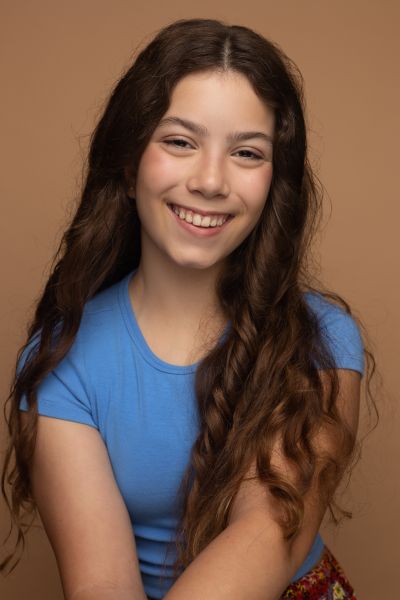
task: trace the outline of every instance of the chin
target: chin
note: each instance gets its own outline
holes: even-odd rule
[[[215,263],[211,263],[187,262],[181,262],[179,263],[178,263],[180,267],[193,270],[206,270],[213,267]]]
[[[205,261],[200,259],[196,260],[196,259],[189,260],[187,256],[181,259],[177,258],[172,258],[176,265],[177,265],[184,269],[201,270],[206,270],[214,267],[218,261],[212,260]]]

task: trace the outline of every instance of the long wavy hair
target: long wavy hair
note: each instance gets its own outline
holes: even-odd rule
[[[227,258],[227,267],[216,282],[216,292],[223,313],[232,324],[224,340],[210,350],[197,367],[195,385],[201,428],[192,449],[191,459],[180,489],[182,511],[176,533],[175,573],[186,567],[228,524],[231,504],[251,464],[258,466],[256,475],[281,508],[279,522],[287,540],[293,540],[300,529],[304,510],[303,497],[318,470],[319,487],[335,523],[352,514],[338,506],[335,493],[346,466],[354,462],[359,442],[341,418],[337,408],[338,382],[334,361],[320,329],[319,322],[305,301],[305,292],[314,290],[353,315],[347,301],[318,283],[309,249],[320,222],[323,195],[322,186],[309,164],[302,76],[293,61],[274,43],[248,28],[209,19],[178,20],[161,29],[144,49],[139,51],[132,65],[119,80],[92,135],[80,201],[54,257],[50,274],[27,330],[27,340],[18,353],[11,390],[4,407],[9,436],[2,475],[2,489],[10,514],[18,534],[15,549],[0,565],[3,572],[25,540],[37,511],[31,488],[29,470],[36,440],[38,385],[68,352],[78,331],[85,303],[99,292],[121,280],[141,262],[140,225],[134,201],[128,197],[125,169],[129,164],[135,178],[140,159],[155,128],[168,108],[173,88],[187,74],[209,70],[243,73],[260,99],[274,112],[275,124],[272,181],[265,206],[255,229]],[[341,440],[340,454],[320,456],[312,439],[324,423],[335,429]],[[271,464],[271,449],[279,435],[285,457],[296,466],[298,481],[296,486]],[[365,327],[355,316],[362,331],[366,364],[365,388],[369,415],[378,415],[370,383],[376,367],[373,355],[367,348]],[[30,339],[40,331],[40,341],[20,372],[17,365]],[[29,423],[23,428],[19,418],[19,403],[24,393],[29,406]],[[330,381],[328,399],[315,363],[325,370]]]

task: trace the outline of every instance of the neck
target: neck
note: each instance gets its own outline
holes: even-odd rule
[[[142,252],[141,260],[138,268],[130,283],[130,295],[137,318],[159,324],[180,336],[187,332],[188,336],[196,334],[205,327],[210,331],[217,331],[224,327],[226,321],[218,304],[215,292],[215,282],[222,265],[218,264],[206,269],[192,268],[179,265],[163,255],[157,254],[157,260],[148,252]]]

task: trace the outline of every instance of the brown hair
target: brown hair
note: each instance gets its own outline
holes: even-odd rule
[[[305,300],[305,291],[318,292],[352,315],[349,305],[338,295],[316,286],[309,252],[311,239],[318,228],[323,188],[309,166],[302,79],[296,66],[277,45],[245,27],[207,19],[179,20],[162,29],[142,51],[114,89],[92,137],[80,203],[58,249],[48,279],[27,332],[27,341],[18,354],[14,381],[5,408],[9,437],[2,477],[2,491],[18,533],[17,548],[32,523],[25,524],[22,517],[36,511],[28,469],[34,450],[37,420],[37,386],[68,352],[78,331],[84,305],[94,295],[122,279],[140,263],[140,225],[134,202],[127,197],[124,170],[130,164],[135,178],[140,158],[157,124],[168,108],[173,87],[187,74],[206,70],[235,71],[245,75],[261,100],[275,112],[273,176],[266,204],[254,231],[229,255],[226,269],[215,284],[222,310],[232,326],[225,339],[211,350],[198,366],[195,383],[201,427],[181,489],[183,507],[176,538],[178,556],[174,571],[186,566],[227,526],[230,506],[251,462],[256,459],[259,480],[267,487],[282,509],[281,527],[288,541],[294,539],[300,528],[303,511],[302,494],[309,488],[319,460],[323,459],[324,468],[319,472],[319,485],[334,521],[352,514],[339,508],[333,497],[338,483],[357,446],[354,434],[346,427],[337,410],[338,378],[330,349],[321,334],[319,323]],[[343,442],[341,456],[319,457],[312,438],[319,427],[326,422],[336,429]],[[297,467],[299,487],[295,487],[270,464],[272,444],[279,434],[285,455]],[[366,385],[367,404],[377,413],[370,385],[376,362],[364,343],[367,368]],[[18,362],[31,337],[40,332],[40,342],[19,373]],[[19,418],[19,401],[25,393],[29,407],[29,426],[22,428]],[[330,380],[330,395],[326,402],[316,363],[325,370]],[[0,564],[3,571],[15,552]],[[6,483],[10,485],[11,504],[7,498]]]

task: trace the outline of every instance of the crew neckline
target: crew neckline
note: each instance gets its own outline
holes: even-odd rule
[[[129,284],[138,269],[136,268],[121,280],[121,284],[119,288],[119,301],[121,310],[130,336],[144,359],[157,370],[177,374],[187,374],[194,373],[201,361],[200,360],[190,365],[174,365],[163,360],[154,353],[148,344],[139,326],[131,301],[129,293]],[[222,337],[227,333],[228,325],[222,335]]]

